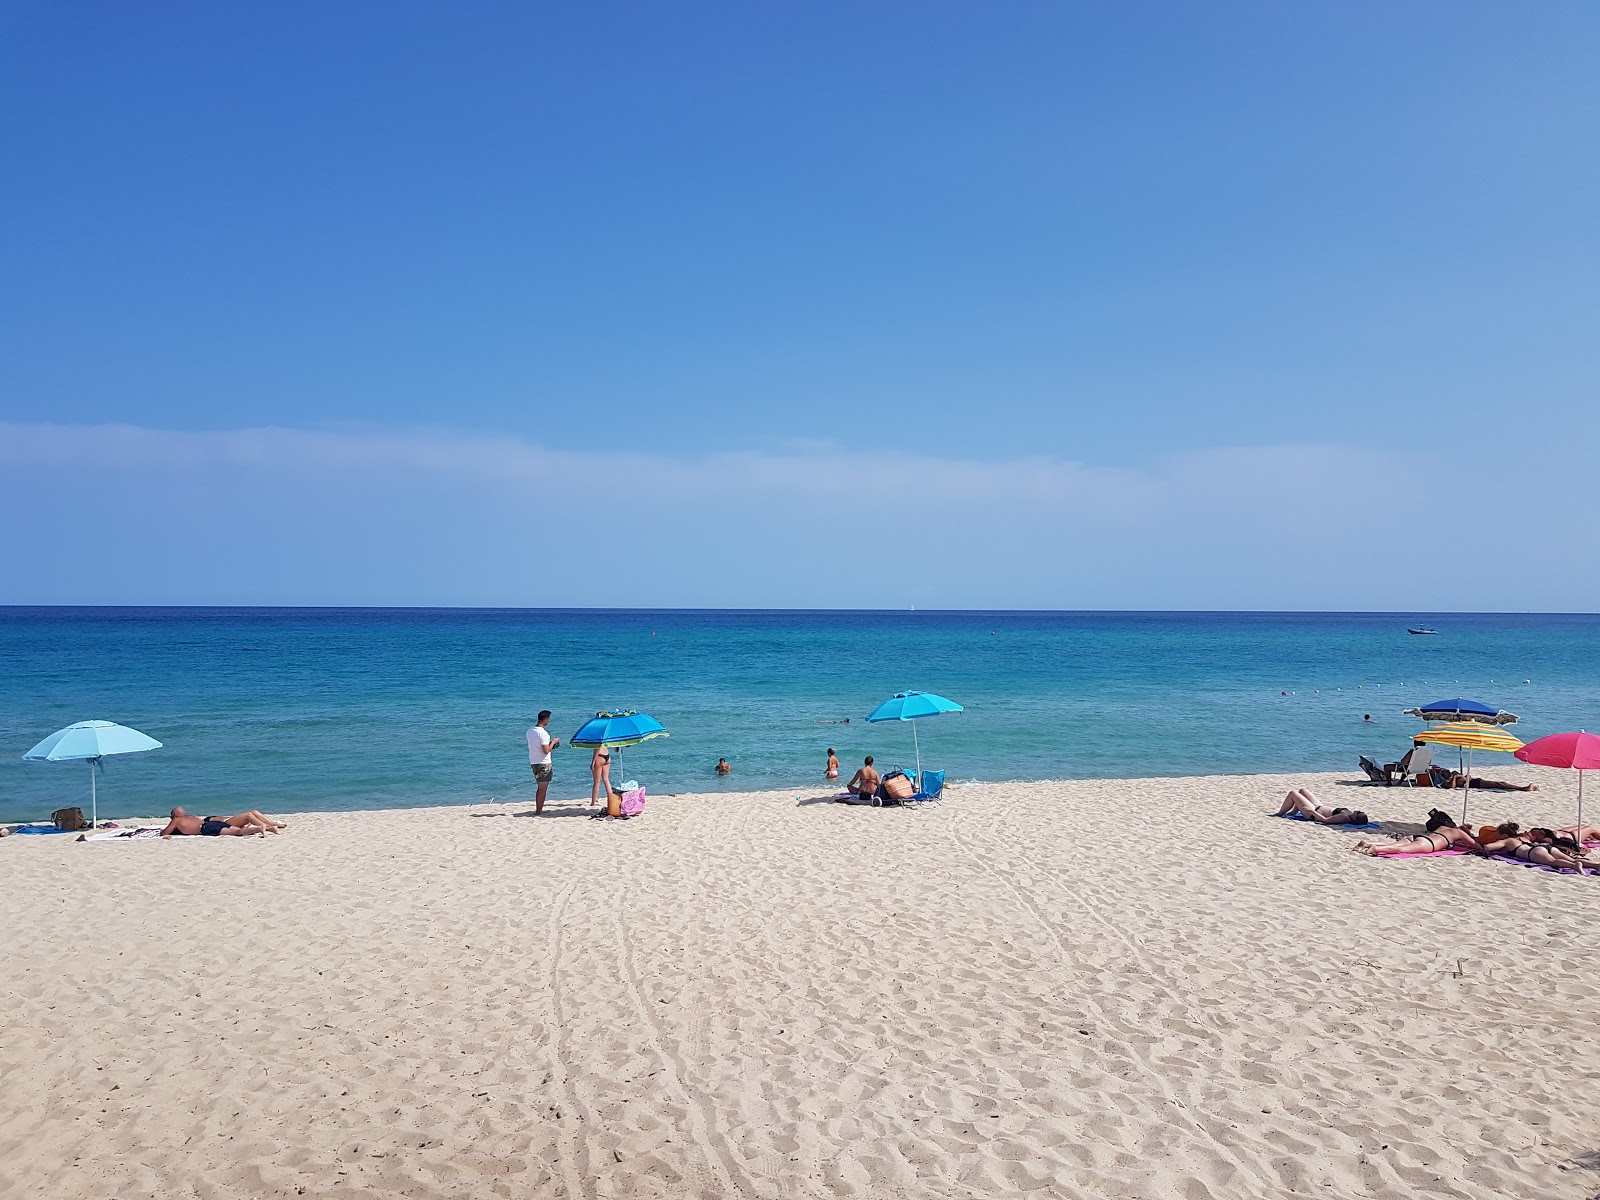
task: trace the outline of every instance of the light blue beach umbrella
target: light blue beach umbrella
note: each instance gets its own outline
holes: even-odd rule
[[[631,710],[620,710],[613,712],[597,712],[595,717],[585,722],[569,740],[569,745],[581,748],[594,748],[605,747],[620,750],[625,747],[634,746],[653,738],[671,736],[662,724],[651,716]]]
[[[26,761],[88,761],[91,769],[91,826],[97,826],[96,773],[102,757],[109,755],[143,752],[161,747],[162,743],[134,729],[103,720],[92,720],[73,724],[46,737],[23,756]]]
[[[919,787],[921,782],[920,749],[915,722],[919,719],[944,713],[963,711],[963,706],[945,698],[934,694],[911,691],[897,693],[884,702],[867,717],[869,724],[895,720],[912,722],[913,735]]]

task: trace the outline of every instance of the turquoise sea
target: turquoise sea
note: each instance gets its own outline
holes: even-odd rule
[[[672,734],[625,753],[623,772],[658,792],[820,787],[825,749],[834,745],[849,771],[869,752],[884,766],[912,765],[911,729],[897,723],[868,727],[863,716],[896,689],[932,690],[965,704],[965,712],[920,723],[924,763],[962,781],[1351,769],[1359,753],[1396,758],[1418,724],[1400,711],[1419,702],[1463,694],[1519,712],[1521,737],[1600,724],[1600,616],[1584,615],[312,609],[50,608],[0,608],[0,821],[37,818],[88,797],[86,766],[22,762],[21,755],[45,734],[76,720],[101,717],[134,726],[166,743],[159,751],[107,761],[100,792],[102,816],[155,813],[179,803],[196,810],[341,810],[531,798],[524,731],[541,706],[554,710],[553,730],[565,738],[599,708],[632,707],[660,718]],[[586,751],[558,749],[553,797],[588,796]],[[734,764],[728,780],[711,773],[718,755]],[[1420,622],[1439,629],[1437,637],[1407,635]]]

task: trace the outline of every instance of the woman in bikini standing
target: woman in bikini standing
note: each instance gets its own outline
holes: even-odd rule
[[[605,796],[608,801],[611,790],[609,774],[610,764],[610,752],[608,747],[598,746],[594,749],[590,766],[593,782],[591,801],[592,806],[598,807],[601,801],[603,783]]]

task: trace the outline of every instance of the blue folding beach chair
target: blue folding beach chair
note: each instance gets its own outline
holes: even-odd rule
[[[941,799],[945,780],[945,771],[922,770],[919,780],[919,787],[912,797],[913,801],[936,801]]]

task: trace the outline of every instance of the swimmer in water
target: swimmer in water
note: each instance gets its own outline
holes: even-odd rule
[[[719,775],[727,775],[731,773],[731,766],[725,758],[719,758],[714,771]]]

